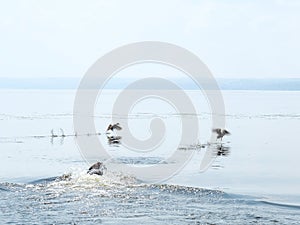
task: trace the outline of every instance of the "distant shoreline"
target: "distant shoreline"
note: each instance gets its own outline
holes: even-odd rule
[[[288,78],[266,79],[248,79],[226,78],[218,78],[217,82],[221,90],[248,90],[291,91],[300,91],[300,78]],[[0,78],[0,89],[26,89],[65,90],[73,90],[77,89],[80,83],[80,78]],[[104,89],[112,90],[115,89],[123,89],[133,81],[125,78],[120,81],[115,79],[110,82]],[[173,82],[183,89],[190,90],[195,90],[199,89],[195,83],[190,80],[186,79],[178,79],[178,78],[171,81]],[[140,89],[153,89],[154,86],[156,90],[157,89],[167,89],[156,84],[150,84],[145,86]],[[93,89],[98,87],[93,83],[88,89]]]

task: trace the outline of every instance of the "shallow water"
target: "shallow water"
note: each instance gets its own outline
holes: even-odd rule
[[[0,95],[0,102],[2,106],[0,113],[0,224],[7,224],[121,224],[212,224],[299,224],[300,218],[300,172],[299,162],[300,154],[297,145],[297,140],[300,129],[300,92],[277,92],[227,91],[223,92],[226,108],[227,127],[233,135],[224,138],[224,146],[228,147],[228,151],[218,155],[211,168],[203,173],[199,173],[199,164],[205,151],[211,128],[210,113],[200,94],[194,91],[189,92],[197,107],[197,114],[186,114],[182,115],[172,111],[167,107],[159,107],[161,112],[144,105],[140,106],[128,116],[132,122],[132,130],[142,138],[149,136],[146,130],[138,128],[146,126],[153,117],[161,117],[170,129],[166,131],[172,137],[165,142],[161,154],[156,155],[138,156],[127,153],[121,143],[110,143],[105,134],[105,129],[112,119],[107,109],[114,98],[115,91],[107,91],[101,104],[97,105],[95,121],[100,134],[80,134],[88,138],[92,135],[97,135],[110,154],[115,157],[114,163],[141,165],[152,165],[158,162],[170,163],[164,158],[169,154],[168,150],[176,147],[177,133],[178,120],[182,116],[199,118],[201,124],[199,142],[179,147],[182,152],[194,151],[193,158],[182,171],[171,179],[156,185],[144,184],[133,177],[109,170],[104,177],[87,176],[85,170],[89,167],[77,147],[72,124],[74,91],[31,91],[1,90]],[[71,180],[57,180],[57,177],[69,173],[73,174]],[[65,137],[52,137],[50,132],[52,128],[58,136],[64,133]],[[122,120],[125,115],[118,115],[113,119]]]

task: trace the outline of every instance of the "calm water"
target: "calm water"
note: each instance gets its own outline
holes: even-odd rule
[[[199,163],[210,135],[211,125],[209,109],[201,93],[193,91],[187,92],[192,98],[198,111],[196,115],[180,115],[160,102],[149,102],[136,107],[130,115],[132,132],[141,138],[145,138],[149,135],[147,129],[141,129],[149,124],[149,120],[159,116],[168,126],[166,142],[162,146],[162,154],[136,158],[126,152],[121,143],[110,143],[104,131],[112,119],[109,109],[116,96],[117,91],[106,91],[96,107],[95,122],[101,142],[105,145],[111,155],[116,157],[119,163],[150,165],[168,154],[168,150],[176,147],[178,136],[178,121],[181,116],[196,116],[201,123],[199,141],[179,148],[183,151],[194,151],[194,156],[182,172],[162,184],[150,185],[118,171],[111,172],[110,167],[104,177],[86,175],[86,170],[89,166],[83,158],[77,147],[72,124],[74,91],[40,91],[0,90],[0,113],[0,224],[134,224],[220,224],[300,224],[300,155],[297,141],[300,131],[300,92],[279,92],[227,91],[223,92],[226,108],[227,127],[233,135],[224,138],[225,151],[220,153],[209,170],[203,173],[199,173]],[[52,128],[55,134],[60,135],[64,133],[66,137],[50,137]],[[122,119],[125,115],[115,115],[114,119]],[[70,174],[66,177],[59,177],[64,174]]]

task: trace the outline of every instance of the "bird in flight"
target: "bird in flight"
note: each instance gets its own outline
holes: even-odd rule
[[[220,139],[221,139],[222,142],[222,138],[227,135],[230,135],[230,132],[225,129],[216,128],[218,129],[213,129],[212,131],[217,134],[217,140]]]
[[[110,131],[118,130],[122,130],[122,128],[119,123],[115,123],[117,124],[110,124],[107,129],[107,131],[112,130]]]

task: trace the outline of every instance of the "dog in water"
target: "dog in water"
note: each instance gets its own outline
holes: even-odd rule
[[[94,174],[101,176],[103,175],[105,170],[107,170],[107,169],[103,163],[99,162],[98,162],[94,164],[88,169],[87,173],[91,175],[95,175]]]

